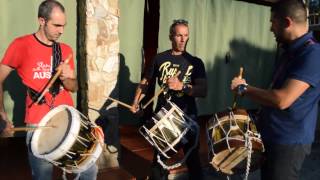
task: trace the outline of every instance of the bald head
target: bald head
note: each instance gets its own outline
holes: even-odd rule
[[[39,6],[38,13],[38,18],[43,18],[47,21],[50,20],[52,11],[56,8],[60,10],[64,13],[65,11],[65,9],[63,5],[59,2],[55,0],[47,0],[43,1]]]

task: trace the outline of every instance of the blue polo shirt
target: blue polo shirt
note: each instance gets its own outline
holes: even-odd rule
[[[320,93],[320,45],[313,40],[312,34],[311,32],[304,35],[290,44],[286,45],[284,54],[281,58],[279,64],[283,64],[275,68],[280,70],[280,74],[275,77],[272,89],[280,89],[287,79],[296,79],[308,83],[310,86],[291,106],[284,110],[270,107],[263,107],[262,115],[261,128],[260,129],[263,141],[267,143],[286,144],[311,144],[314,140],[315,131],[318,112]],[[274,75],[278,73],[276,69]],[[282,66],[285,68],[278,68]]]

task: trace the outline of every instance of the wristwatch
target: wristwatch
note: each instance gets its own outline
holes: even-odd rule
[[[191,87],[189,86],[187,85],[189,84],[184,84],[182,90],[183,93],[188,95],[191,91]]]
[[[238,95],[243,96],[244,94],[247,90],[248,84],[241,84],[236,88],[238,88],[237,93]]]

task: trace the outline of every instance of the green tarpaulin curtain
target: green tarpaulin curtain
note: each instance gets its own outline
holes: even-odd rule
[[[133,100],[137,83],[139,83],[141,79],[141,73],[143,60],[142,55],[143,40],[143,36],[144,4],[144,0],[119,0],[120,12],[119,27],[120,49],[120,64],[119,79],[118,83],[119,87],[119,99],[126,103],[131,104]],[[119,108],[120,122],[123,123],[137,123],[138,119],[133,116],[131,112],[127,109]]]
[[[218,111],[222,111],[233,104],[233,94],[230,90],[230,83],[233,77],[239,73],[240,66],[244,66],[244,78],[249,82],[247,83],[266,88],[270,80],[270,75],[275,57],[275,49],[276,45],[272,34],[270,31],[270,7],[240,1],[230,0],[160,0],[160,17],[159,46],[158,51],[160,52],[170,48],[171,44],[168,37],[169,27],[174,19],[178,19],[182,18],[188,20],[190,31],[190,37],[187,48],[187,51],[200,58],[204,61],[208,79],[208,84],[209,90],[206,98],[200,98],[198,102],[200,114],[210,114]],[[238,105],[245,108],[253,108],[257,106],[250,101],[238,98]]]

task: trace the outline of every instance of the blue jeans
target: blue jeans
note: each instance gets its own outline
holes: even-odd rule
[[[28,131],[26,138],[26,142],[28,151],[28,156],[29,162],[32,172],[32,179],[35,180],[51,180],[52,178],[53,169],[53,165],[46,160],[44,159],[39,158],[35,157],[31,151],[30,143],[33,132]],[[87,170],[76,175],[81,180],[96,180],[97,176],[98,170],[97,166],[94,164],[88,169]]]

